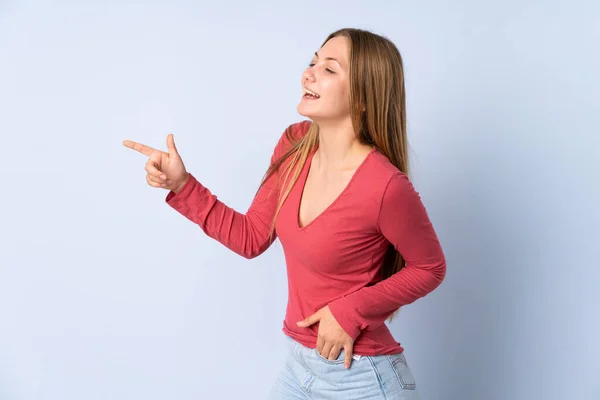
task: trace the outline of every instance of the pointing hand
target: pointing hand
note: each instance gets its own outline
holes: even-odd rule
[[[160,151],[146,145],[128,140],[123,141],[123,145],[139,152],[149,157],[145,165],[145,169],[147,173],[146,180],[150,186],[172,190],[177,193],[185,184],[189,178],[189,174],[186,170],[183,162],[176,148],[174,141],[173,134],[167,135],[167,152]]]

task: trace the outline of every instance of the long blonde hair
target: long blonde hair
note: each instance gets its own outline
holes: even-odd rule
[[[334,37],[346,37],[350,43],[349,62],[350,107],[352,123],[360,143],[374,146],[383,154],[403,173],[409,174],[408,149],[406,130],[406,113],[404,71],[402,58],[397,48],[389,39],[365,30],[349,28],[344,28],[330,34],[321,46]],[[264,183],[288,158],[293,157],[280,175],[281,185],[276,213],[271,226],[271,236],[274,232],[276,219],[284,202],[295,183],[309,156],[318,144],[319,126],[313,122],[305,135],[301,138],[292,137],[290,129],[286,131],[286,139],[291,145],[289,149],[269,167],[262,182]],[[385,279],[402,269],[405,264],[403,257],[390,244],[381,267],[381,278]]]

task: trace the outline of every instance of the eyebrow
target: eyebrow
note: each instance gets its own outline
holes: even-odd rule
[[[342,65],[336,58],[330,57],[326,57],[325,60],[332,60],[337,62],[340,66]],[[319,56],[317,52],[314,53],[317,58],[319,58]]]

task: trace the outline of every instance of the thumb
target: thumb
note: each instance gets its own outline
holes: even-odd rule
[[[307,327],[314,324],[320,320],[320,316],[319,313],[316,313],[308,317],[301,321],[297,322],[297,326],[302,327]]]
[[[179,156],[179,154],[175,145],[174,139],[174,135],[173,134],[169,134],[167,137],[167,146],[169,155],[174,156]]]

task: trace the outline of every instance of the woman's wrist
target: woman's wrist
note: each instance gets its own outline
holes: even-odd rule
[[[176,194],[180,192],[189,180],[190,176],[190,174],[186,172],[185,178],[182,181],[176,188],[172,189],[172,191]]]

